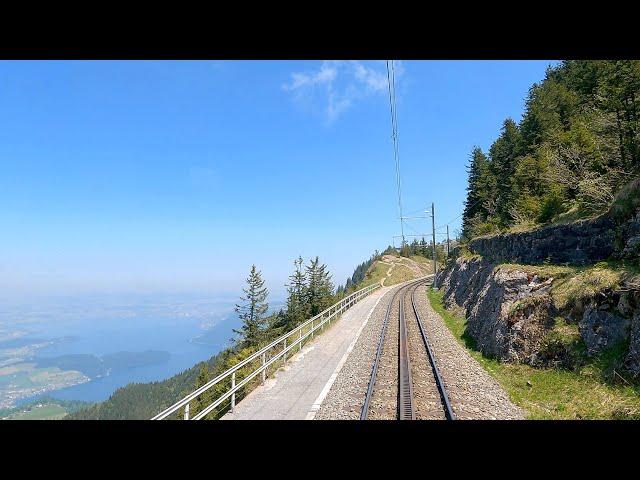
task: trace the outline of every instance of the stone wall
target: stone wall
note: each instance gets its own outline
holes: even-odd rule
[[[640,210],[635,215],[620,223],[611,212],[596,218],[563,225],[551,226],[530,232],[516,233],[477,238],[469,242],[469,250],[495,262],[505,262],[535,264],[546,262],[582,265],[593,263],[610,258],[637,258],[640,253]]]

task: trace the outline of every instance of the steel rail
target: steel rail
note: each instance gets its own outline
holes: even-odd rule
[[[399,300],[399,320],[398,353],[398,420],[416,420],[413,396],[413,392],[410,357],[407,338],[407,328],[405,314],[404,310],[406,295],[411,289],[411,285],[404,288]]]
[[[203,393],[212,388],[226,378],[230,377],[235,381],[235,373],[249,363],[262,357],[262,365],[252,372],[239,383],[232,385],[231,389],[193,418],[198,419],[203,417],[226,399],[232,396],[258,374],[263,373],[263,381],[267,368],[281,358],[286,358],[286,354],[295,347],[301,348],[302,344],[318,330],[324,328],[325,324],[345,311],[374,290],[381,287],[381,283],[376,283],[355,292],[336,303],[270,343],[256,352],[184,397],[152,418],[152,420],[161,420],[184,407],[185,411],[185,419],[188,419],[188,408],[190,402]],[[285,347],[267,361],[266,353],[283,342]],[[286,340],[297,334],[297,338],[287,345]],[[302,330],[311,324],[311,328],[306,334],[302,335]],[[316,325],[315,323],[318,319],[322,320]]]
[[[413,287],[413,290],[411,296],[411,301],[413,309],[429,359],[439,392],[444,409],[445,417],[449,420],[455,420],[456,418],[446,391],[444,383],[441,376],[429,341],[420,315],[416,303],[415,297],[417,289],[420,285],[418,284]]]
[[[414,283],[418,283],[424,281],[434,275],[430,275],[413,282],[408,282],[407,285],[401,286],[394,293],[388,305],[385,315],[381,332],[371,373],[369,380],[368,386],[360,416],[360,420],[366,420],[368,417],[369,404],[372,397],[377,377],[377,373],[385,339],[390,317],[391,311],[394,305],[396,297],[400,294],[400,292]]]
[[[394,293],[385,313],[385,317],[382,328],[374,362],[372,368],[367,391],[365,396],[365,400],[361,411],[360,420],[366,420],[368,415],[368,408],[375,384],[379,362],[381,356],[387,328],[389,321],[391,309],[400,290],[399,288]]]

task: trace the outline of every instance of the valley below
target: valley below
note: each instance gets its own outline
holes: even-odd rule
[[[224,299],[185,298],[162,303],[139,299],[126,305],[105,305],[106,300],[99,304],[60,308],[55,306],[40,307],[37,316],[21,307],[6,308],[0,319],[0,406],[1,418],[27,419],[32,418],[63,418],[68,412],[67,403],[102,401],[119,388],[133,382],[145,382],[161,380],[180,372],[209,357],[224,347],[232,336],[234,325],[231,302]]]

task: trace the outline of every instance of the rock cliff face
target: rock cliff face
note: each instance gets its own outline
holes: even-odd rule
[[[594,355],[609,347],[618,344],[629,345],[625,365],[632,372],[640,375],[640,292],[633,290],[618,292],[604,292],[588,300],[566,306],[561,310],[556,305],[551,291],[554,285],[554,278],[541,279],[537,275],[526,272],[509,265],[500,265],[485,259],[475,257],[457,259],[449,264],[439,277],[437,284],[444,292],[445,305],[449,308],[462,308],[468,321],[466,333],[475,341],[477,348],[485,354],[509,362],[539,365],[549,360],[548,355],[543,346],[558,317],[568,324],[577,325],[579,334],[586,348],[587,355]]]
[[[439,278],[438,286],[444,290],[445,305],[449,308],[462,307],[468,320],[466,333],[475,341],[476,347],[486,355],[512,362],[532,363],[540,346],[545,331],[550,328],[553,317],[553,305],[549,291],[551,284],[525,272],[503,268],[483,259],[475,258],[468,260],[459,258],[443,271]]]

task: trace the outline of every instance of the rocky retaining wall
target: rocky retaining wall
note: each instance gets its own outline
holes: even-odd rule
[[[565,307],[565,311],[560,311],[555,304],[551,293],[554,278],[542,279],[536,275],[520,270],[513,266],[500,265],[483,258],[461,258],[449,263],[438,279],[437,286],[443,290],[445,303],[448,308],[463,308],[468,321],[466,332],[474,341],[477,348],[485,354],[509,362],[539,365],[549,361],[548,354],[543,348],[548,334],[554,327],[557,317],[561,317],[567,324],[577,324],[579,333],[589,355],[594,355],[609,347],[618,344],[629,345],[624,366],[634,373],[640,375],[640,292],[634,290],[602,293],[586,302]]]
[[[640,210],[621,219],[616,213],[616,208],[596,218],[562,225],[550,226],[530,232],[504,234],[491,237],[479,237],[469,242],[469,250],[495,262],[506,262],[536,264],[545,262],[583,265],[598,262],[609,258],[630,259],[637,259],[640,254]]]

